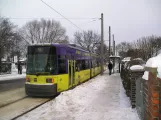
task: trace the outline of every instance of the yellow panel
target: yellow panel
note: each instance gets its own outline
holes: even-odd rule
[[[74,86],[78,85],[78,84],[80,81],[80,76],[79,72],[75,72],[75,82]]]
[[[95,75],[95,70],[96,69],[92,68],[92,77],[96,76]]]
[[[89,79],[90,77],[90,69],[86,69],[88,70],[83,70],[79,72],[80,78],[80,82],[83,82]]]
[[[69,87],[68,88],[69,84],[68,74],[61,74],[63,75],[58,75],[57,84],[57,91],[60,92],[68,89]]]

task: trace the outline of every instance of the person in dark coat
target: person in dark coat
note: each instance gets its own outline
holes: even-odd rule
[[[109,62],[108,67],[109,71],[109,75],[111,75],[111,73],[113,66],[111,62]]]
[[[18,74],[22,74],[22,70],[20,62],[18,62]]]

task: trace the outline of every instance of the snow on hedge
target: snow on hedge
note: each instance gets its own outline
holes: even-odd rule
[[[150,58],[146,63],[146,65],[144,66],[152,68],[157,68],[157,77],[161,78],[161,53],[155,57]],[[148,74],[150,74],[146,71],[143,76],[142,78],[146,80],[148,80]]]
[[[130,70],[134,71],[137,70],[143,70],[145,68],[143,66],[139,65],[134,65],[130,67]]]

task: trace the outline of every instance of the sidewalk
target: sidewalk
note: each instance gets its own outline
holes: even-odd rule
[[[100,75],[82,84],[71,90],[70,90],[63,92],[57,97],[50,102],[47,103],[34,110],[18,119],[19,120],[53,120],[51,119],[58,120],[110,120],[139,120],[138,116],[135,109],[132,109],[130,105],[129,98],[126,97],[125,92],[122,86],[121,79],[118,73],[112,74],[110,77],[106,71],[101,77]]]

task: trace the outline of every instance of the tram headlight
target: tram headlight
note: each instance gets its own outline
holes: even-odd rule
[[[52,83],[52,78],[46,78],[46,83]]]
[[[30,82],[31,79],[28,77],[26,77],[26,82]]]

